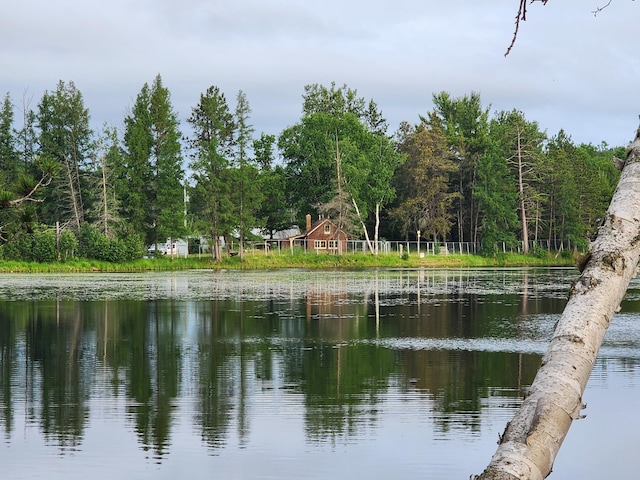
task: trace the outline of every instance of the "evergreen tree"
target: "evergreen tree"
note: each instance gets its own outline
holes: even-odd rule
[[[0,244],[19,241],[22,234],[32,234],[37,225],[37,217],[36,206],[42,202],[44,190],[52,181],[58,170],[59,164],[54,160],[44,157],[34,160],[30,168],[26,168],[17,149],[18,139],[14,125],[14,116],[13,105],[7,93],[0,111]]]
[[[169,238],[178,238],[186,232],[185,223],[184,173],[182,163],[179,122],[171,104],[169,90],[163,86],[161,76],[157,75],[150,87],[145,83],[136,99],[132,112],[125,120],[124,146],[125,150],[118,172],[118,194],[122,206],[121,213],[134,232],[138,233],[144,238],[147,245],[157,245],[165,242]]]
[[[152,175],[150,184],[148,206],[151,216],[151,228],[148,232],[147,240],[154,244],[161,240],[178,238],[186,233],[186,227],[184,187],[184,174],[182,163],[179,122],[171,104],[169,91],[162,83],[160,75],[155,78],[151,88],[149,108],[152,138],[150,163]]]
[[[221,260],[220,237],[228,235],[233,227],[233,210],[230,167],[233,151],[235,125],[233,115],[230,111],[225,97],[218,87],[212,86],[201,96],[198,105],[194,107],[188,120],[193,132],[188,141],[191,152],[191,167],[195,184],[190,196],[190,208],[195,219],[197,228],[208,233],[212,243],[212,254],[215,259]]]
[[[503,111],[497,115],[496,121],[500,126],[499,130],[505,155],[509,166],[513,172],[513,176],[516,182],[518,194],[518,210],[520,221],[520,237],[524,253],[528,253],[531,240],[538,241],[539,207],[541,197],[540,192],[540,184],[538,180],[543,169],[541,167],[542,145],[547,135],[540,131],[537,122],[529,122],[525,118],[523,113],[515,110],[509,112]],[[533,239],[529,232],[532,220],[535,225]]]
[[[18,158],[17,145],[17,141],[14,128],[14,111],[12,102],[9,94],[7,93],[0,109],[0,173],[1,181],[12,183],[16,181],[19,173],[21,170]]]
[[[479,157],[477,165],[477,177],[474,185],[473,196],[478,208],[478,225],[480,245],[479,252],[488,255],[494,255],[499,252],[498,244],[504,242],[505,246],[513,247],[516,243],[516,232],[518,228],[517,207],[518,194],[516,188],[516,183],[510,171],[500,138],[495,129],[500,127],[497,123],[492,121],[489,133],[489,140],[485,152]]]
[[[452,157],[458,166],[451,180],[458,193],[456,204],[455,225],[452,232],[452,240],[477,242],[478,229],[478,209],[473,197],[474,186],[477,178],[477,173],[476,169],[478,160],[485,148],[489,114],[488,109],[484,109],[481,103],[480,94],[476,92],[457,98],[452,98],[446,91],[432,96],[436,114],[442,124]]]
[[[429,119],[423,119],[419,125],[412,127],[405,122],[400,127],[398,137],[398,150],[406,155],[406,162],[398,169],[395,180],[399,197],[397,206],[389,213],[400,226],[401,232],[405,238],[419,230],[426,238],[431,237],[435,241],[446,238],[453,224],[451,205],[460,193],[450,190],[450,178],[457,170],[457,166],[450,157],[445,133],[438,118],[433,113]]]
[[[239,250],[241,259],[243,258],[244,240],[250,234],[253,227],[257,226],[258,221],[255,215],[262,200],[262,196],[257,179],[258,171],[255,158],[251,159],[248,152],[252,142],[253,127],[249,123],[249,118],[251,111],[245,92],[239,91],[236,98],[237,102],[234,119],[235,131],[235,157],[233,174],[236,226],[238,232],[240,246]]]
[[[43,206],[43,220],[51,225],[57,221],[69,222],[74,229],[78,229],[84,220],[85,210],[84,196],[86,165],[92,154],[92,139],[93,133],[89,126],[89,110],[85,108],[82,95],[73,82],[64,83],[60,81],[54,93],[45,92],[39,105],[37,120],[40,131],[39,141],[40,147],[40,155],[57,160],[60,165],[60,175],[55,178],[53,188],[48,190],[47,197]]]
[[[150,161],[153,138],[151,129],[150,100],[150,87],[145,83],[136,98],[132,111],[124,120],[125,127],[124,136],[124,152],[121,163],[116,169],[117,177],[117,195],[121,200],[120,214],[131,232],[140,234],[148,243],[151,220],[148,201],[152,198],[151,192],[152,172]]]

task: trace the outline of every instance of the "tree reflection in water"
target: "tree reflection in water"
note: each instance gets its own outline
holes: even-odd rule
[[[572,271],[535,272],[497,269],[489,271],[406,271],[243,274],[237,272],[185,274],[163,284],[159,277],[121,279],[132,284],[130,295],[107,295],[110,286],[95,287],[97,293],[86,299],[65,280],[64,292],[47,279],[47,295],[39,283],[19,294],[9,278],[0,291],[0,382],[2,397],[0,419],[7,443],[15,434],[17,415],[30,428],[36,428],[48,444],[57,446],[61,453],[80,449],[93,415],[92,402],[111,403],[114,418],[123,417],[153,461],[162,462],[171,452],[175,426],[187,419],[212,454],[223,452],[233,434],[241,449],[251,443],[254,423],[262,416],[300,413],[306,441],[312,444],[346,444],[373,435],[389,408],[417,401],[421,407],[411,413],[419,423],[429,418],[437,437],[463,429],[470,435],[481,435],[483,411],[498,402],[502,408],[517,408],[534,376],[553,324],[564,304],[563,292],[571,279]],[[638,364],[637,348],[620,362]]]

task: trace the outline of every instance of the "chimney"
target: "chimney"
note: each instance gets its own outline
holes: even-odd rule
[[[311,216],[312,215],[308,214],[306,216],[306,231],[310,230],[311,228]]]

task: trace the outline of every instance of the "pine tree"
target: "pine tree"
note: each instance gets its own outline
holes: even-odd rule
[[[122,162],[117,170],[117,194],[121,201],[121,207],[120,214],[125,221],[132,233],[138,233],[149,243],[149,236],[150,214],[148,208],[148,201],[151,196],[150,192],[152,179],[150,162],[152,141],[151,122],[149,109],[150,99],[150,87],[145,83],[137,96],[131,113],[125,118],[124,145],[124,154],[122,158]]]
[[[389,213],[399,225],[402,233],[407,239],[411,233],[420,230],[424,237],[432,237],[434,241],[446,238],[453,224],[451,206],[454,200],[459,196],[459,192],[450,192],[450,178],[457,170],[457,166],[450,158],[445,134],[438,119],[432,114],[428,120],[423,119],[421,123],[413,128],[405,122],[400,129],[398,150],[406,155],[406,161],[398,170],[395,180],[399,194],[399,204]]]
[[[248,153],[252,140],[253,128],[249,123],[249,118],[251,111],[245,92],[239,91],[236,98],[237,102],[234,118],[235,130],[235,141],[234,182],[236,221],[240,246],[239,250],[241,259],[243,258],[244,242],[246,237],[257,223],[255,214],[261,201],[261,194],[257,180],[258,174],[255,158],[251,159]]]
[[[79,229],[84,220],[85,210],[84,196],[86,167],[93,148],[92,139],[93,133],[89,126],[89,111],[84,105],[84,101],[81,93],[72,82],[65,83],[60,81],[54,93],[45,92],[39,105],[37,120],[40,131],[39,141],[40,147],[39,154],[56,160],[60,165],[60,175],[54,179],[54,188],[48,190],[47,198],[43,206],[43,220],[51,224],[57,221],[69,222],[74,229]]]
[[[231,198],[231,179],[230,168],[233,152],[235,124],[233,115],[230,111],[225,97],[218,87],[211,86],[201,95],[198,105],[194,107],[188,120],[193,132],[188,141],[191,153],[190,167],[193,172],[194,186],[190,196],[190,207],[195,219],[197,228],[207,232],[212,242],[212,254],[215,259],[221,260],[220,237],[228,235],[233,227],[233,204]]]
[[[179,121],[170,101],[170,92],[163,85],[159,74],[152,83],[149,108],[152,138],[150,163],[152,175],[150,189],[151,196],[148,200],[148,207],[151,213],[152,227],[149,239],[155,243],[159,240],[164,240],[168,238],[175,239],[183,236],[186,232],[184,209],[184,171],[182,167],[182,159],[180,139]]]

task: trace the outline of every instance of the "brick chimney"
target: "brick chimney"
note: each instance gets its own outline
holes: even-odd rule
[[[306,231],[309,231],[311,228],[311,216],[312,215],[308,214],[306,216]]]

